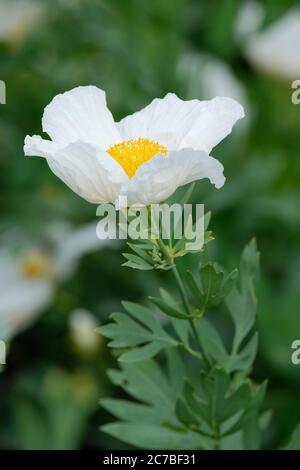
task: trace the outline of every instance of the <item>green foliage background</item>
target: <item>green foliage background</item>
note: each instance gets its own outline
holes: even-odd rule
[[[245,60],[241,46],[235,38],[233,25],[241,2],[237,0],[208,1],[158,0],[147,1],[129,0],[43,0],[44,13],[22,41],[10,43],[0,42],[0,79],[7,83],[7,104],[0,107],[0,232],[19,227],[29,240],[39,239],[49,221],[66,220],[76,225],[94,219],[96,209],[68,190],[49,170],[44,160],[23,158],[23,140],[26,134],[40,134],[42,110],[55,94],[79,85],[94,84],[106,90],[108,103],[117,119],[142,107],[155,97],[173,91],[185,99],[188,87],[178,72],[178,61],[187,52],[206,52],[228,63],[245,88],[252,111],[252,119],[248,129],[236,134],[213,151],[224,163],[228,183],[218,192],[205,182],[198,183],[193,200],[203,202],[213,213],[211,226],[217,238],[210,248],[212,256],[234,269],[242,248],[252,236],[256,236],[261,256],[262,273],[258,288],[258,311],[259,351],[253,374],[258,381],[269,378],[266,407],[277,411],[263,440],[265,448],[273,448],[286,439],[300,419],[300,367],[290,362],[292,340],[300,339],[300,260],[299,241],[300,233],[299,188],[300,108],[291,104],[289,83],[258,73]],[[89,308],[103,324],[111,312],[118,310],[121,299],[137,301],[157,292],[159,283],[166,283],[165,277],[121,267],[121,251],[107,249],[85,257],[71,280],[58,287],[54,302],[32,327],[14,339],[11,345],[6,370],[0,375],[0,448],[111,448],[124,446],[98,430],[99,425],[109,420],[109,414],[98,407],[98,397],[119,394],[108,381],[105,370],[115,363],[102,338],[101,350],[95,355],[87,357],[74,349],[69,341],[68,315],[77,306]],[[268,23],[279,17],[296,1],[279,2],[264,0]]]

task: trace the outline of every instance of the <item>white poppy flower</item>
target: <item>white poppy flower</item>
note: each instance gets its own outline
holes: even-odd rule
[[[12,253],[3,250],[0,255],[0,339],[4,340],[8,340],[15,335],[30,325],[40,312],[48,305],[52,298],[54,293],[54,285],[48,278],[48,269],[49,267],[48,258],[37,251],[33,251],[17,256]]]
[[[288,80],[294,80],[299,78],[300,74],[300,56],[299,52],[300,34],[300,8],[298,7],[293,9],[262,31],[249,36],[244,45],[245,55],[252,64],[260,70],[275,76],[281,77]]]
[[[250,37],[257,33],[262,26],[266,15],[263,5],[255,0],[248,0],[241,3],[236,19],[235,30],[236,39],[240,42],[242,42],[246,40]]]
[[[95,86],[77,88],[55,97],[45,109],[42,121],[43,129],[52,140],[45,140],[38,136],[26,136],[24,149],[25,155],[45,157],[52,171],[74,191],[89,202],[98,203],[117,202],[120,196],[126,196],[128,205],[158,203],[170,197],[178,187],[198,179],[207,178],[218,188],[222,187],[225,181],[222,164],[209,155],[210,151],[231,132],[233,125],[245,115],[242,106],[231,98],[217,97],[209,101],[183,101],[170,92],[162,99],[154,99],[150,105],[116,123],[106,105],[105,93]]]
[[[0,42],[8,43],[10,47],[18,46],[31,31],[35,25],[39,25],[41,19],[44,11],[44,8],[42,4],[36,0],[1,0],[0,13]]]
[[[96,223],[88,223],[73,231],[69,226],[57,239],[51,249],[46,250],[36,246],[23,248],[22,252],[17,252],[11,247],[2,248],[0,252],[0,340],[8,340],[31,325],[36,319],[50,304],[53,299],[58,282],[62,282],[73,273],[79,260],[83,255],[108,245],[112,247],[119,246],[110,240],[99,240],[96,235]]]
[[[98,238],[97,233],[97,223],[92,222],[85,224],[74,230],[70,226],[66,228],[65,232],[56,240],[55,247],[52,254],[52,260],[56,279],[64,281],[63,280],[69,277],[76,270],[79,261],[84,255],[106,247],[117,248],[120,246],[118,240],[104,239]]]

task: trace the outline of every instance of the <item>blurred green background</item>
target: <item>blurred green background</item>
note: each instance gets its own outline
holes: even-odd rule
[[[260,346],[253,373],[257,380],[270,378],[266,407],[275,411],[264,441],[265,448],[274,448],[285,441],[293,428],[300,420],[300,367],[291,363],[291,343],[300,337],[300,184],[300,107],[291,103],[291,81],[300,78],[300,56],[298,52],[299,76],[292,76],[280,62],[280,53],[288,55],[290,51],[271,50],[275,63],[272,70],[256,65],[255,51],[247,52],[253,39],[281,19],[298,2],[267,0],[255,4],[238,0],[106,0],[0,0],[0,78],[7,86],[6,105],[0,105],[0,295],[0,339],[4,334],[1,328],[10,323],[10,341],[6,366],[0,376],[0,449],[111,449],[125,446],[99,432],[99,426],[110,418],[98,405],[99,397],[117,393],[107,380],[106,369],[114,363],[103,338],[93,335],[94,326],[105,322],[111,312],[119,309],[121,299],[142,300],[166,279],[152,274],[140,274],[121,266],[121,246],[87,247],[77,254],[76,262],[67,276],[52,275],[64,255],[57,248],[72,232],[95,220],[95,207],[82,200],[53,175],[43,160],[23,158],[23,142],[26,134],[41,134],[41,117],[44,108],[55,95],[79,85],[93,84],[105,90],[109,106],[117,120],[172,90],[184,99],[197,98],[205,99],[224,94],[243,101],[248,117],[234,129],[234,134],[212,152],[224,163],[227,180],[225,187],[218,191],[205,182],[198,183],[194,199],[213,211],[212,228],[217,239],[210,246],[211,255],[230,268],[235,267],[242,247],[251,237],[256,236],[261,253],[262,271],[258,292],[259,302],[258,323]],[[40,278],[47,284],[48,299],[32,307],[29,302],[40,293],[40,284],[25,301],[23,289],[14,290],[21,277],[28,289]],[[16,269],[20,274],[10,275]]]

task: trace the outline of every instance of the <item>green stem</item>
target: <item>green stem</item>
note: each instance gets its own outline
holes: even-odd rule
[[[217,424],[215,427],[215,431],[213,436],[214,444],[214,449],[216,450],[220,450],[220,432],[219,427]]]
[[[158,239],[157,242],[166,260],[171,267],[172,272],[179,290],[183,305],[186,311],[188,317],[191,315],[191,310],[185,287],[178,270],[174,259],[165,245],[161,239]],[[207,368],[210,369],[211,363],[205,355],[202,350],[201,346],[201,342],[199,334],[195,324],[195,319],[192,318],[188,318],[189,322],[203,360]],[[218,423],[214,423],[213,428],[213,432],[211,435],[201,432],[199,433],[207,436],[212,438],[214,443],[214,449],[219,451],[220,447],[220,431]]]
[[[174,260],[173,259],[173,263],[172,272],[173,274],[179,289],[180,294],[184,307],[186,311],[187,315],[191,315],[191,313],[189,303],[185,289],[183,282],[181,278]]]
[[[191,314],[190,309],[189,303],[183,282],[181,278],[176,265],[174,261],[174,259],[170,254],[167,248],[161,239],[158,239],[157,242],[163,254],[171,267],[172,273],[178,286],[180,295],[185,309],[188,316]]]
[[[172,270],[174,276],[177,283],[182,300],[183,304],[188,315],[191,315],[189,303],[184,285],[181,278],[176,265],[174,262],[174,266]],[[201,351],[204,361],[207,362],[207,360],[204,355],[201,349],[201,343],[197,328],[196,327],[195,323],[195,319],[189,318],[189,322],[194,336],[198,345],[198,346]]]
[[[161,239],[157,239],[157,242],[165,258],[171,266],[171,270],[177,284],[182,301],[184,307],[186,311],[188,317],[191,315],[191,311],[188,299],[184,285],[182,280],[173,257],[170,254],[167,248]],[[201,341],[197,329],[195,325],[195,320],[191,318],[188,318],[193,334],[197,343],[199,350],[202,354],[203,360],[208,368],[210,367],[210,361],[206,357],[203,352],[201,346]]]

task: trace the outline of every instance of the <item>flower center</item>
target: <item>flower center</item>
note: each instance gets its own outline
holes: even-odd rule
[[[23,274],[26,278],[38,278],[43,276],[49,272],[50,267],[50,263],[48,258],[41,253],[37,252],[33,252],[28,254],[23,258],[21,266]]]
[[[121,142],[112,146],[106,151],[122,166],[129,178],[133,177],[139,167],[144,163],[159,153],[166,155],[167,151],[166,147],[156,142],[146,138],[139,138]]]

